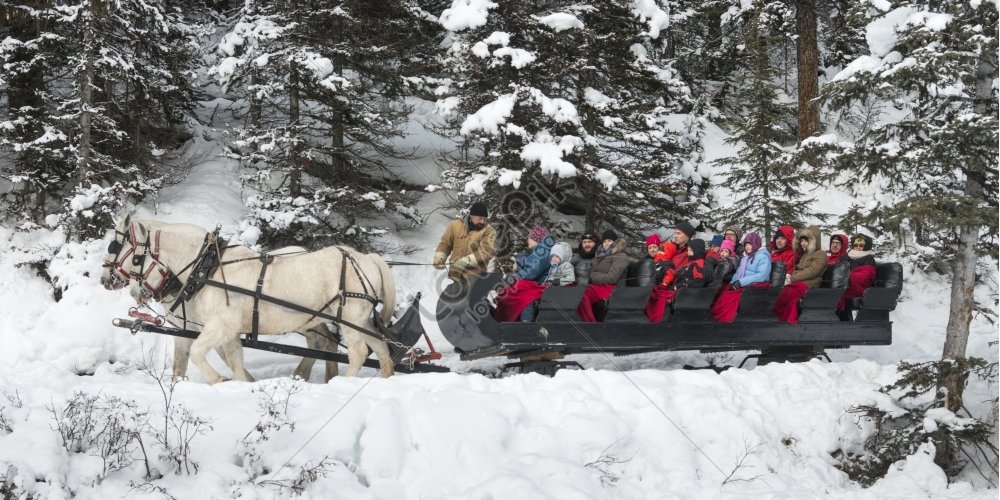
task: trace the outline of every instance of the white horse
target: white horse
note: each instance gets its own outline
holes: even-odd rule
[[[104,265],[101,281],[108,290],[117,290],[131,283],[130,294],[140,306],[146,304],[149,297],[140,283],[123,274],[116,272],[112,266]],[[325,323],[299,333],[306,339],[308,348],[328,352],[338,352],[337,342],[332,332]],[[186,378],[191,345],[195,340],[185,337],[173,337],[174,353],[172,374],[175,379]],[[306,380],[310,378],[316,359],[308,357],[303,357],[292,376]],[[325,373],[324,382],[328,382],[340,373],[338,362],[326,360],[325,365]],[[235,246],[226,258],[250,258],[259,255],[244,247]],[[239,342],[215,348],[220,358],[231,368],[227,353],[239,348]],[[200,325],[192,323],[184,324],[183,319],[167,317],[166,322],[177,328],[185,327],[189,330],[199,331]],[[287,247],[273,251],[270,255],[280,255],[304,253],[306,249],[299,247]],[[241,379],[251,380],[255,379],[244,369]],[[172,300],[167,303],[168,308],[173,304]],[[106,257],[105,262],[109,262]]]
[[[395,305],[395,287],[389,268],[380,257],[340,247],[331,247],[319,251],[276,258],[267,268],[261,290],[263,294],[315,311],[340,315],[344,321],[370,331],[377,331],[372,319],[372,302],[356,297],[337,299],[343,292],[371,296],[382,301],[380,317],[387,325]],[[180,283],[186,283],[209,231],[189,224],[168,224],[151,221],[132,221],[127,218],[118,224],[106,260],[102,283],[109,289],[121,288],[132,278],[155,296],[164,293],[174,274]],[[220,347],[237,380],[251,380],[244,368],[239,335],[252,330],[253,297],[207,284],[184,304],[185,312],[189,320],[202,325],[198,338],[190,343],[190,358],[211,384],[224,380],[205,359],[208,350]],[[258,333],[264,335],[323,328],[327,320],[262,300],[258,304],[259,318]],[[226,250],[224,261],[248,259],[227,264],[216,270],[209,279],[254,292],[261,272],[262,263],[257,254],[246,248],[235,247]],[[359,373],[370,347],[380,361],[380,374],[385,377],[393,375],[393,363],[386,343],[346,325],[340,325],[340,331],[348,349],[348,376]],[[162,298],[168,306],[181,296],[176,293]],[[345,269],[343,291],[340,285],[341,269]],[[357,272],[351,262],[343,263],[349,256],[357,266]],[[184,351],[183,342],[174,351]]]
[[[328,352],[338,352],[338,345],[333,333],[326,324],[321,324],[300,333],[306,340],[308,348]],[[105,266],[102,276],[102,281],[107,289],[119,289],[131,282],[130,295],[141,305],[145,305],[150,297],[139,282],[120,276],[109,266]],[[174,353],[172,375],[176,380],[186,377],[191,345],[195,340],[185,337],[173,337]],[[316,361],[315,358],[303,357],[292,376],[308,381]],[[340,373],[338,362],[326,360],[324,382],[328,382]],[[198,331],[200,326],[192,323],[184,324],[182,317],[166,317],[166,322],[177,328],[185,327],[189,330]],[[233,247],[231,252],[226,254],[227,258],[245,258],[259,255],[243,247]],[[241,347],[236,343],[216,348],[219,357],[231,368],[226,352]],[[299,247],[288,247],[272,251],[271,255],[280,255],[304,253],[306,249]],[[254,379],[245,369],[242,378],[250,380]],[[174,301],[168,301],[167,308],[172,305]]]

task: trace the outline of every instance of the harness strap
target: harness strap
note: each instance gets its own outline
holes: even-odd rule
[[[191,299],[194,294],[197,290],[197,284],[195,280],[200,270],[201,264],[207,257],[206,253],[210,248],[208,245],[208,237],[207,235],[195,259],[185,267],[185,270],[192,265],[196,265],[193,270],[183,288],[182,293],[171,307],[170,312],[172,313],[185,302]],[[180,274],[183,274],[183,269]]]
[[[214,246],[217,259],[217,261],[221,261],[221,250],[219,247],[219,232],[221,228],[221,225],[216,227],[215,231],[211,233],[207,237]],[[227,282],[224,271],[224,267],[220,262],[218,268],[224,283]],[[228,291],[225,292],[226,304],[228,307],[230,304]],[[266,267],[266,262],[263,267]]]
[[[220,266],[225,265],[248,261],[256,260],[260,258],[258,255],[253,257],[249,257],[224,261],[220,262]],[[308,253],[304,251],[298,251],[300,252],[285,253],[274,255],[276,254],[271,254],[271,257],[276,258],[276,259],[281,258],[300,255]],[[234,247],[233,245],[227,247],[223,247],[224,249]]]
[[[333,303],[337,301],[341,301],[341,307],[343,307],[343,300],[340,293],[338,293],[326,303],[325,303],[323,307],[319,308],[318,311],[324,310],[330,307]],[[308,321],[310,321],[318,317],[316,314],[313,314]],[[340,314],[338,310],[338,315]]]
[[[365,293],[353,292],[343,292],[344,298],[358,298],[367,300],[375,306],[382,301],[374,296],[375,288],[365,274],[361,270],[359,265],[352,255],[342,247],[337,247],[341,252],[344,258],[342,262],[340,290],[345,290],[344,275],[346,268],[346,263],[350,262],[355,273]]]
[[[252,319],[252,328],[250,338],[256,341],[258,336],[259,326],[259,303],[262,295],[262,291],[266,270],[269,264],[273,262],[273,257],[264,253],[260,258],[262,263],[257,283],[255,292],[253,296],[254,300],[253,304]]]
[[[339,279],[339,288],[342,292],[346,290],[346,270],[347,254],[342,250],[344,249],[338,247],[338,249],[342,254],[341,269]],[[342,320],[342,313],[346,303],[346,297],[341,293],[337,295],[340,297],[340,307],[337,312],[336,320],[339,325]],[[314,317],[318,316],[321,311],[317,311]]]
[[[259,299],[297,312],[311,315],[348,327],[365,334],[383,341],[392,341],[380,332],[376,332],[342,319],[343,318],[319,311],[315,311],[303,306],[262,293],[259,293]],[[249,291],[229,284],[209,279],[198,278],[197,281],[209,285],[231,291],[237,293],[248,294]]]
[[[175,311],[180,307],[182,316],[181,317],[186,329],[188,321],[186,317],[186,301],[191,300],[196,292],[200,290],[198,278],[207,278],[211,270],[217,265],[221,266],[222,251],[233,246],[219,246],[217,236],[215,240],[216,244],[212,246],[211,242],[213,233],[207,233],[196,257],[177,274],[182,274],[189,268],[194,267],[186,283],[181,284],[177,279],[178,284],[182,285],[181,292],[169,309],[170,314],[174,315]]]

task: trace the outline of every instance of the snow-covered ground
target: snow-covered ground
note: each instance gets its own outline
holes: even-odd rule
[[[424,325],[454,374],[405,375],[382,381],[366,369],[358,379],[336,378],[328,384],[292,382],[288,377],[299,360],[279,354],[247,352],[247,367],[261,382],[205,385],[195,368],[174,397],[212,427],[191,441],[191,460],[199,465],[197,475],[174,474],[158,457],[158,447],[145,437],[153,463],[164,477],[144,485],[141,463],[101,478],[102,460],[87,453],[68,453],[62,446],[50,408],[61,410],[76,391],[132,399],[155,419],[164,411],[159,384],[136,367],[141,360],[160,366],[171,341],[148,334],[133,336],[110,325],[134,304],[126,291],[106,292],[97,282],[106,243],[64,244],[61,233],[21,233],[0,227],[0,418],[13,432],[0,431],[0,472],[20,490],[45,498],[107,498],[158,496],[180,498],[271,498],[288,496],[287,486],[306,468],[328,460],[304,495],[317,498],[500,499],[559,498],[682,498],[762,496],[772,498],[996,498],[971,476],[951,485],[925,450],[900,463],[872,488],[863,489],[834,467],[833,451],[857,451],[870,430],[846,410],[860,404],[890,404],[878,388],[894,379],[897,360],[932,360],[940,355],[947,315],[947,281],[910,270],[894,320],[894,345],[830,352],[833,363],[811,362],[714,373],[681,371],[680,365],[714,360],[739,363],[742,354],[653,353],[621,358],[593,355],[576,357],[588,370],[560,372],[552,379],[529,374],[496,379],[477,374],[494,372],[506,359],[460,362],[431,319],[437,293],[445,284],[443,274],[429,267],[401,267],[393,270],[402,297],[423,293]],[[136,216],[174,222],[184,221],[237,233],[243,203],[236,163],[221,157],[216,132],[205,130],[191,147],[209,160],[195,167],[183,184],[162,190],[156,206],[140,206]],[[258,404],[263,395],[290,392],[287,416],[295,430],[285,425],[255,446],[261,463],[247,465],[248,445],[241,443],[263,416]],[[423,249],[399,260],[429,262],[436,239],[451,214],[437,212],[422,230],[393,236]],[[996,361],[997,328],[979,317],[973,323],[968,353]],[[52,288],[23,263],[38,255],[51,255],[51,275],[64,292],[56,302]],[[974,410],[984,410],[997,388],[974,379],[969,394]],[[436,176],[430,155],[413,173],[430,183]],[[421,208],[428,212],[443,200],[439,192],[424,197]],[[721,145],[720,130],[712,128],[705,144]],[[982,287],[982,303],[996,303],[988,287]],[[301,338],[289,336],[278,341],[304,345]],[[312,381],[322,380],[321,366],[315,367]]]

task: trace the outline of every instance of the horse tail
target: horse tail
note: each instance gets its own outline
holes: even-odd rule
[[[392,319],[396,303],[396,290],[393,276],[389,267],[385,261],[378,254],[368,254],[375,263],[379,270],[383,305],[381,316],[384,324],[388,326]]]

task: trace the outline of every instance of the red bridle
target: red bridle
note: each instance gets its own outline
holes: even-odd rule
[[[148,234],[145,242],[139,242],[137,237],[136,222],[129,225],[128,233],[117,232],[128,237],[129,247],[123,252],[119,249],[117,258],[111,262],[105,261],[103,265],[111,268],[128,282],[132,279],[138,280],[141,287],[157,300],[162,299],[167,286],[171,281],[173,274],[168,267],[159,260],[160,252],[160,242],[161,230],[153,231],[152,237]],[[138,272],[132,272],[124,270],[124,264],[130,256],[133,260],[133,266],[138,266]],[[149,277],[156,271],[160,276],[159,284],[155,287],[150,284]],[[145,247],[142,255],[136,254],[136,248]],[[146,256],[151,258],[152,263],[146,268]]]

